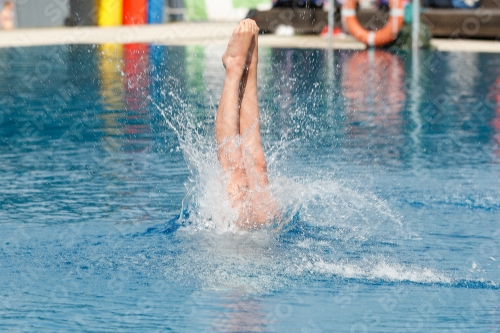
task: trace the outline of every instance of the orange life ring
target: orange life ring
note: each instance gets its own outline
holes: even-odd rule
[[[347,31],[357,39],[369,46],[382,46],[395,40],[404,23],[404,19],[403,0],[389,0],[390,14],[387,24],[379,30],[375,31],[370,31],[363,28],[356,18],[356,10],[357,0],[346,0],[342,8],[341,13],[343,25],[347,28]]]

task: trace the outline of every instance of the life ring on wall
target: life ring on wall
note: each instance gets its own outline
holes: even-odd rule
[[[357,0],[346,0],[341,11],[342,21],[344,26],[350,34],[354,36],[358,40],[369,46],[382,46],[395,40],[404,23],[404,17],[403,0],[389,0],[390,14],[387,24],[377,31],[369,31],[362,27],[356,17],[356,10]]]

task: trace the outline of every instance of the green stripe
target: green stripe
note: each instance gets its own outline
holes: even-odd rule
[[[206,9],[205,0],[184,0],[186,12],[185,13],[188,20],[207,20],[207,17],[208,18]]]
[[[257,7],[257,5],[262,4],[270,4],[271,2],[271,0],[233,0],[233,8],[247,8],[252,9]]]
[[[186,53],[185,64],[186,62],[186,76],[188,99],[198,101],[200,105],[206,105],[205,101],[206,87],[204,81],[204,73],[206,60],[205,55],[205,47],[196,45],[185,47]],[[197,123],[206,116],[206,109],[193,106],[192,111],[194,117]]]

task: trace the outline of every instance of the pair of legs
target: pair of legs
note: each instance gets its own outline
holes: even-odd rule
[[[247,19],[238,24],[232,35],[222,59],[226,71],[225,80],[217,113],[215,128],[215,133],[218,150],[218,158],[223,170],[227,177],[227,189],[232,205],[238,210],[239,216],[238,224],[243,227],[257,227],[271,219],[274,215],[270,198],[267,188],[268,183],[267,166],[261,142],[257,90],[258,36],[259,29],[253,20]]]

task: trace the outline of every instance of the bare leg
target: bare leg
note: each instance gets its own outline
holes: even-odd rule
[[[224,171],[228,176],[228,194],[234,206],[239,206],[245,201],[248,184],[239,141],[240,129],[240,114],[241,100],[244,93],[245,83],[242,77],[251,58],[252,45],[255,40],[255,31],[256,25],[251,22],[244,20],[236,27],[230,40],[226,51],[223,56],[223,63],[226,69],[226,75],[222,93],[217,114],[215,130],[216,141],[218,146],[218,157]]]
[[[252,58],[248,70],[245,74],[246,78],[246,88],[241,102],[240,119],[240,134],[242,141],[241,150],[243,155],[244,165],[247,172],[247,180],[250,191],[262,189],[267,186],[268,182],[267,171],[267,166],[262,146],[260,134],[260,122],[257,91],[257,75],[258,53],[258,36],[256,33]]]
[[[218,156],[222,167],[229,179],[227,190],[232,203],[239,211],[239,225],[248,228],[258,227],[275,216],[275,210],[267,188],[268,183],[266,162],[260,139],[260,125],[257,92],[257,65],[258,59],[257,48],[258,28],[253,20],[243,20],[235,30],[223,58],[223,62],[226,69],[226,77],[217,115],[216,126],[216,139],[218,146]]]
[[[241,149],[248,185],[247,201],[248,205],[245,218],[256,224],[260,225],[276,216],[277,211],[276,206],[270,195],[268,188],[267,164],[262,146],[260,132],[260,120],[258,103],[257,86],[258,44],[258,34],[256,34],[253,52],[248,70],[244,75],[246,86],[241,102],[240,117],[240,125]]]

